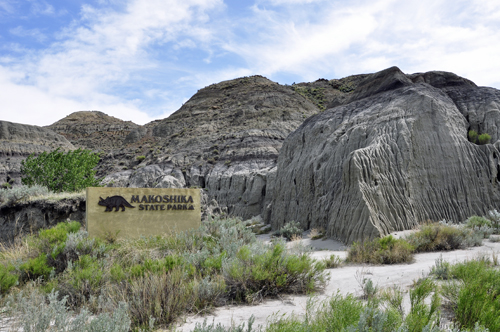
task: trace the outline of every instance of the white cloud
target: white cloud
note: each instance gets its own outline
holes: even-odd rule
[[[143,70],[150,70],[159,65],[157,61],[149,56],[146,50],[153,45],[175,41],[182,37],[205,41],[210,38],[210,33],[200,23],[206,22],[208,18],[205,12],[223,4],[220,0],[150,0],[146,1],[134,0],[128,3],[123,12],[112,12],[87,6],[83,7],[82,14],[85,24],[71,26],[61,33],[62,41],[55,43],[49,48],[41,52],[27,55],[16,63],[3,68],[4,73],[9,72],[1,81],[2,90],[10,93],[2,93],[2,104],[4,109],[9,110],[8,118],[20,119],[27,123],[51,123],[71,112],[83,109],[96,109],[125,120],[143,123],[152,120],[146,113],[139,111],[140,103],[114,91],[120,85],[126,84],[132,75]],[[21,34],[26,31],[19,29],[12,32]],[[38,117],[43,111],[45,115]]]
[[[55,12],[54,7],[50,4],[45,1],[33,0],[29,0],[31,3],[31,13],[35,15],[53,15]]]
[[[453,71],[485,85],[499,83],[500,62],[498,58],[500,41],[500,3],[496,1],[460,1],[438,0],[402,1],[391,0],[342,2],[297,0],[262,0],[254,9],[254,15],[246,20],[245,35],[254,37],[245,40],[231,39],[222,44],[224,48],[243,57],[252,71],[271,76],[286,73],[294,73],[308,80],[331,75],[338,77],[366,72],[372,72],[396,65],[409,72],[416,71],[441,70]],[[266,7],[266,3],[277,7]]]
[[[38,28],[32,29],[26,29],[22,26],[18,26],[18,27],[10,29],[9,32],[14,35],[21,37],[31,37],[35,39],[40,42],[42,42],[47,39],[47,36],[41,32]]]

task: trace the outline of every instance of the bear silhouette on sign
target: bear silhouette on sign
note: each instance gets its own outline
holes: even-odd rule
[[[125,207],[134,208],[136,208],[135,207],[129,204],[126,199],[121,196],[115,196],[109,197],[109,196],[105,199],[99,197],[100,199],[97,205],[106,206],[106,210],[103,212],[111,212],[115,207],[115,212],[117,212],[121,206],[122,212],[125,211]]]

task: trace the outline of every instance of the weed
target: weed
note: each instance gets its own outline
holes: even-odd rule
[[[253,326],[255,319],[253,315],[249,318],[248,322],[244,322],[238,325],[233,324],[229,327],[226,327],[219,323],[219,324],[215,325],[215,323],[209,324],[207,326],[207,320],[206,318],[202,324],[196,323],[194,330],[191,332],[250,332],[254,331]]]
[[[326,267],[326,268],[330,269],[331,268],[335,268],[339,267],[342,263],[342,261],[340,257],[333,254],[329,256],[329,257],[324,259],[323,261]]]
[[[448,280],[450,277],[451,272],[450,269],[450,264],[451,263],[444,261],[442,255],[440,255],[440,256],[435,262],[435,266],[432,267],[431,270],[430,274],[435,276],[437,279]]]
[[[440,315],[439,308],[441,303],[438,289],[435,283],[431,280],[427,278],[423,278],[414,283],[414,288],[409,291],[411,307],[409,313],[405,319],[405,324],[407,325],[408,331],[413,331],[418,332],[422,331],[424,327],[429,326],[439,325]],[[425,304],[425,300],[431,296],[430,305]]]
[[[405,293],[399,286],[395,285],[393,287],[384,289],[380,291],[380,297],[382,301],[386,303],[392,308],[398,312],[402,317],[404,313],[403,303],[404,293]]]
[[[474,328],[476,321],[492,331],[496,331],[500,330],[500,317],[497,312],[500,312],[500,301],[498,301],[498,294],[500,294],[500,271],[490,267],[488,260],[473,260],[467,262],[455,264],[451,268],[453,277],[457,278],[460,282],[455,290],[455,301],[454,310],[457,322],[460,328]]]
[[[326,234],[325,230],[321,228],[317,229],[318,228],[314,228],[310,230],[309,237],[311,240],[315,240],[323,238],[327,235]]]

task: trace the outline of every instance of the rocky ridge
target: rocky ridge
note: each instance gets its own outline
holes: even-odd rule
[[[140,126],[111,117],[99,112],[76,112],[48,127],[67,137],[74,146],[92,149],[102,153],[98,168],[106,186],[155,187],[199,187],[204,189],[204,200],[211,210],[248,218],[259,215],[276,229],[292,220],[299,221],[304,229],[319,227],[327,230],[330,237],[349,242],[410,228],[427,219],[445,219],[458,220],[496,208],[500,200],[498,185],[500,170],[499,155],[500,101],[499,90],[476,86],[473,82],[448,72],[405,74],[395,67],[377,73],[351,76],[338,80],[320,79],[314,82],[283,86],[260,76],[244,77],[211,85],[200,90],[176,112],[169,117]],[[467,132],[472,129],[491,135],[493,144],[479,146],[468,141]]]

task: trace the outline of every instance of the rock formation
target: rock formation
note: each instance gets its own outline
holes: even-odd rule
[[[80,222],[83,226],[85,223],[85,199],[78,197],[59,200],[42,200],[18,203],[11,206],[0,206],[0,243],[4,244],[13,242],[15,238],[25,234],[35,233],[40,229],[51,227],[57,224],[68,220]]]
[[[98,111],[81,111],[75,112],[56,122],[51,125],[45,127],[67,138],[75,147],[94,150],[107,151],[122,147],[125,139],[129,134],[141,126],[129,121],[124,121],[107,115]]]
[[[40,153],[46,151],[51,151],[57,148],[68,150],[74,149],[74,147],[67,139],[62,136],[57,134],[51,130],[36,126],[13,123],[0,120],[0,184],[7,182],[13,184],[20,184],[20,162],[32,153]]]
[[[308,117],[321,111],[311,100],[294,91],[293,87],[280,85],[260,76],[252,76],[221,82],[201,89],[176,112],[166,119],[152,122],[132,132],[125,138],[126,148],[103,157],[103,164],[114,165],[115,171],[109,172],[104,182],[114,186],[151,187],[199,187],[205,189],[211,201],[215,199],[222,209],[226,209],[231,214],[247,218],[260,214],[265,200],[267,173],[276,166],[276,161],[282,144],[287,135],[294,130]],[[123,165],[121,170],[117,167],[117,163]]]
[[[407,75],[395,67],[365,77],[349,97],[333,102],[334,107],[308,119],[286,139],[280,152],[271,203],[265,216],[275,229],[292,220],[300,222],[304,229],[323,227],[329,236],[348,242],[356,241],[410,228],[427,219],[460,221],[474,214],[481,215],[490,209],[499,208],[500,152],[500,91],[492,88],[477,87],[474,83],[451,73],[441,72]],[[479,145],[469,142],[467,134],[470,129],[491,135],[493,144]]]

